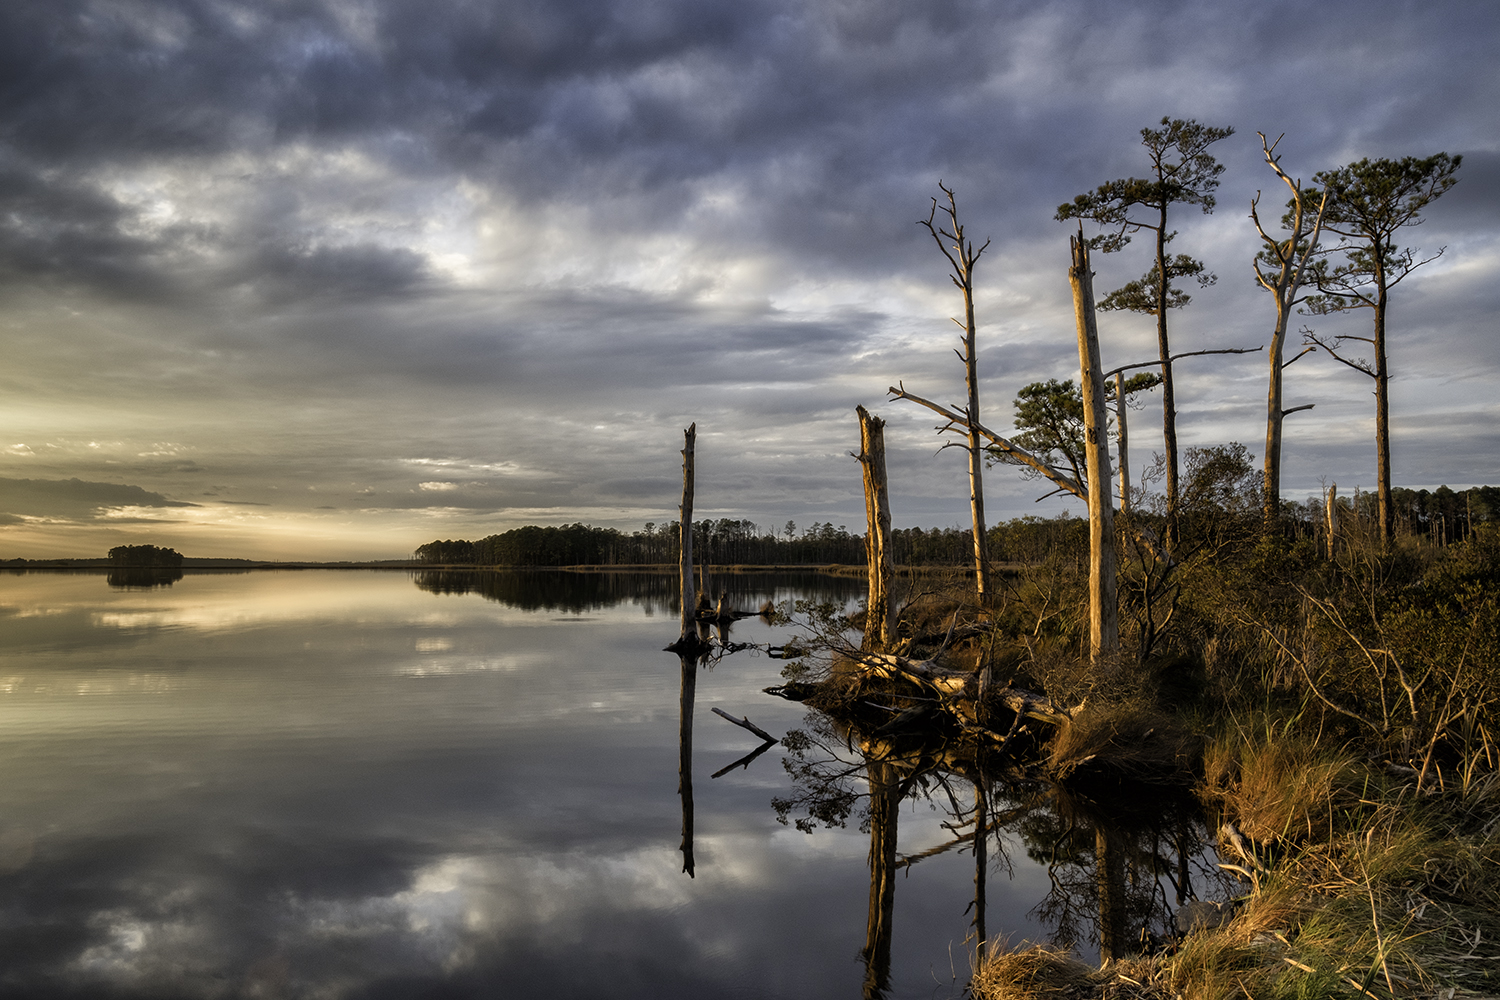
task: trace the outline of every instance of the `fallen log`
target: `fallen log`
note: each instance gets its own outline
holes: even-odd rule
[[[979,674],[953,670],[943,667],[931,659],[914,661],[893,654],[861,653],[855,659],[869,675],[886,678],[902,678],[930,690],[944,699],[963,699],[968,701],[970,714],[974,702],[979,700]],[[1044,696],[1017,688],[1004,688],[985,692],[987,698],[997,698],[1014,713],[1052,725],[1060,726],[1070,721],[1069,713],[1056,707]],[[971,715],[970,721],[977,722]]]

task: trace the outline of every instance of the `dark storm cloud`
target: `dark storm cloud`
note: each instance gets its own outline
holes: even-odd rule
[[[594,225],[630,230],[680,217],[693,206],[680,185],[708,178],[732,179],[759,211],[737,219],[725,238],[760,242],[837,269],[891,268],[906,263],[911,225],[926,199],[910,196],[942,175],[963,184],[966,202],[981,216],[1004,215],[1007,236],[1048,232],[1049,207],[1084,186],[1141,167],[1127,143],[1137,123],[1116,124],[1123,105],[1161,106],[1157,83],[1134,95],[1131,79],[1156,74],[1187,86],[1256,71],[1268,61],[1317,73],[1309,59],[1339,64],[1380,39],[1329,49],[1339,32],[1338,4],[1294,33],[1285,30],[1283,5],[1225,14],[1199,5],[1008,4],[750,3],[724,7],[685,2],[295,4],[240,7],[180,0],[169,4],[7,4],[0,31],[9,41],[0,118],[13,174],[2,195],[17,209],[8,231],[12,259],[114,287],[137,283],[158,245],[255,246],[232,270],[234,278],[266,281],[269,295],[420,291],[425,271],[417,253],[363,245],[333,250],[246,231],[166,229],[151,240],[126,235],[131,210],[81,175],[96,167],[288,147],[353,144],[412,177],[459,171],[508,186],[522,198],[629,201],[597,214]],[[1384,53],[1383,71],[1404,77],[1399,97],[1370,131],[1389,137],[1437,97],[1459,112],[1486,89],[1457,90],[1444,78],[1404,80],[1440,48],[1450,57],[1477,44],[1434,19],[1388,11],[1382,22],[1402,48]],[[1367,97],[1351,86],[1320,97],[1358,110],[1353,126],[1370,117]],[[1035,82],[995,99],[995,82],[1026,71]]]
[[[137,486],[96,482],[85,482],[77,479],[63,480],[39,480],[0,478],[0,509],[11,515],[89,517],[103,509],[129,507],[173,508],[196,507],[200,505],[170,499]]]

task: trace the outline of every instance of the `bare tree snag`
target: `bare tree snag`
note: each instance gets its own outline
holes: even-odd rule
[[[1097,667],[1117,657],[1119,647],[1115,541],[1106,432],[1105,397],[1087,244],[1081,233],[1071,241],[1072,259],[1069,275],[1074,300],[1080,362],[1080,377],[1083,400],[1090,534],[1090,659]]]
[[[694,814],[692,774],[693,717],[699,656],[703,646],[698,629],[692,554],[692,513],[694,490],[694,462],[696,422],[684,430],[683,467],[683,490],[679,526],[680,562],[681,631],[679,639],[666,648],[679,655],[681,672],[679,718],[679,793],[682,805],[682,837],[683,871],[695,878],[693,827]]]
[[[955,193],[940,182],[939,187],[946,196],[948,204],[943,210],[949,221],[949,230],[934,222],[940,205],[934,197],[929,219],[918,223],[926,227],[953,269],[950,278],[962,293],[965,315],[964,321],[953,320],[965,331],[962,338],[963,350],[959,355],[965,364],[967,401],[963,422],[967,439],[977,599],[981,605],[985,603],[990,590],[982,479],[983,455],[981,443],[975,318],[973,300],[973,270],[990,241],[977,248],[967,239],[957,211]]]
[[[1300,180],[1295,182],[1280,167],[1274,149],[1281,139],[1269,144],[1264,133],[1257,133],[1262,140],[1263,154],[1268,165],[1292,193],[1286,221],[1290,223],[1290,236],[1280,241],[1267,233],[1258,216],[1259,191],[1251,203],[1251,217],[1264,245],[1253,264],[1257,282],[1275,296],[1277,316],[1269,356],[1269,379],[1267,403],[1267,426],[1263,482],[1263,519],[1268,530],[1280,512],[1282,427],[1286,415],[1313,406],[1309,404],[1283,410],[1283,370],[1305,354],[1305,350],[1288,361],[1283,361],[1288,325],[1294,307],[1300,300],[1298,295],[1308,275],[1320,236],[1328,198],[1326,190],[1319,199],[1316,214],[1310,218]]]
[[[883,432],[885,422],[859,406],[857,410],[861,431],[861,452],[856,456],[862,464],[867,515],[866,551],[868,582],[867,607],[863,647],[867,652],[889,649],[895,642],[894,566]]]
[[[684,431],[683,466],[683,491],[680,509],[679,535],[680,545],[680,575],[682,606],[682,642],[697,638],[694,575],[692,545],[693,505],[694,491],[694,462],[696,427],[695,421]]]

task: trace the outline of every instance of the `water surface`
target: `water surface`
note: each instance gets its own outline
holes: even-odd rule
[[[763,695],[784,664],[744,651],[699,676],[695,710],[695,878],[682,872],[678,762],[678,659],[661,649],[678,631],[669,577],[561,574],[456,577],[348,570],[195,573],[155,586],[92,574],[4,573],[0,586],[0,994],[33,997],[358,997],[635,996],[860,997],[869,889],[869,834],[851,825],[808,835],[778,823],[770,801],[789,792],[781,747],[715,780],[708,776],[755,747],[759,740],[710,713],[716,706],[778,735],[803,725],[803,707]],[[891,996],[957,996],[967,978],[972,857],[954,850],[907,869],[896,886]],[[1045,937],[1026,913],[1048,890],[1047,873],[1015,849],[1015,877],[991,876],[989,932]],[[724,581],[738,607],[798,596],[849,601],[863,581],[745,575]],[[901,807],[900,851],[913,854],[951,838],[935,805],[911,800]],[[735,627],[737,640],[780,642],[787,632],[752,618]]]

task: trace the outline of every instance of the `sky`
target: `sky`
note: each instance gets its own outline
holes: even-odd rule
[[[1482,0],[1291,3],[897,0],[373,0],[8,0],[0,19],[0,557],[101,556],[114,544],[152,542],[195,556],[334,559],[401,558],[432,538],[476,538],[523,524],[588,523],[630,530],[676,518],[683,428],[697,422],[697,516],[863,527],[856,404],[885,417],[895,525],[947,526],[967,523],[966,462],[918,407],[886,398],[890,384],[947,402],[963,398],[955,287],[922,221],[946,182],[971,236],[992,240],[976,271],[982,419],[1004,433],[1024,384],[1078,373],[1061,204],[1107,180],[1146,173],[1140,130],[1170,115],[1237,130],[1210,149],[1225,166],[1213,214],[1178,209],[1174,250],[1199,256],[1220,279],[1171,316],[1174,351],[1266,345],[1275,307],[1251,276],[1250,198],[1284,199],[1255,133],[1279,136],[1282,167],[1299,178],[1363,158],[1462,153],[1459,181],[1402,240],[1435,259],[1397,288],[1389,311],[1394,483],[1419,488],[1500,482],[1500,8]],[[1287,370],[1286,405],[1317,404],[1286,421],[1284,488],[1290,498],[1375,486],[1371,382],[1317,352]],[[1176,366],[1180,438],[1184,448],[1238,441],[1262,455],[1266,355],[1190,358]],[[1002,466],[985,478],[990,520],[1059,513],[1070,505]],[[1111,312],[1098,320],[1106,368],[1156,356],[1153,317]],[[1142,240],[1093,262],[1100,294],[1146,272],[1151,248]],[[1131,420],[1132,466],[1139,470],[1161,446],[1159,392]],[[1299,319],[1326,336],[1368,335],[1368,311]]]

